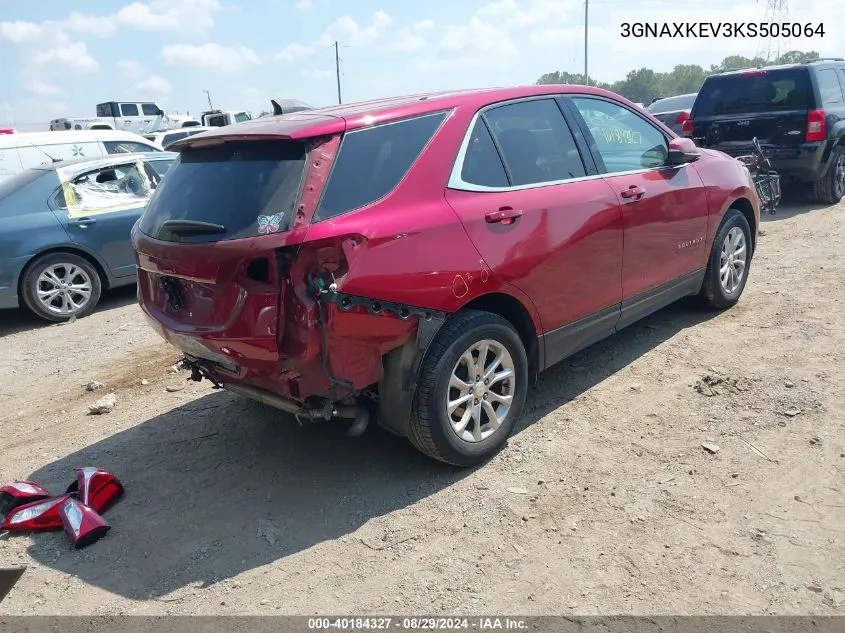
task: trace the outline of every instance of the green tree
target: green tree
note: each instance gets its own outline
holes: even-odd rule
[[[559,84],[592,85],[611,90],[635,102],[649,103],[655,99],[682,94],[697,92],[708,75],[718,72],[748,68],[753,68],[769,65],[763,58],[749,58],[737,55],[725,57],[720,63],[705,69],[698,65],[687,64],[675,66],[672,71],[665,73],[656,72],[648,68],[642,68],[630,71],[624,79],[609,84],[592,80],[586,81],[583,74],[556,71],[543,74],[536,84]],[[777,64],[796,63],[820,57],[816,51],[796,51],[787,51],[772,63]]]

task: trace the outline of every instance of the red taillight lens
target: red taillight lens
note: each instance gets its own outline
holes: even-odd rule
[[[807,142],[824,141],[826,134],[825,125],[826,119],[826,115],[823,109],[809,111],[807,117],[807,123],[805,141]]]
[[[77,469],[77,479],[68,488],[66,492],[70,494],[75,493],[80,502],[97,512],[103,512],[113,505],[123,494],[124,490],[122,485],[116,477],[107,471],[91,467]]]
[[[693,133],[694,127],[693,120],[690,118],[688,118],[683,121],[682,126],[682,135],[689,137],[691,137]]]
[[[686,112],[682,112],[680,113],[679,113],[675,121],[675,125],[680,125],[686,122],[690,118],[688,113]]]
[[[30,503],[17,507],[8,514],[0,526],[0,531],[21,532],[40,532],[60,529],[63,525],[60,512],[63,502],[70,498],[70,494]]]
[[[75,499],[68,497],[60,506],[59,512],[65,531],[75,548],[81,548],[94,542],[106,535],[110,528],[109,524],[96,512]]]
[[[0,515],[4,515],[15,508],[25,504],[49,498],[51,495],[44,489],[36,483],[28,481],[17,481],[0,487]]]

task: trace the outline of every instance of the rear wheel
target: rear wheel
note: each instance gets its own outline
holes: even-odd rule
[[[491,313],[476,311],[468,311],[456,314],[444,325],[431,345],[422,368],[408,437],[417,449],[435,459],[458,466],[470,466],[483,462],[501,449],[511,433],[524,405],[528,379],[528,362],[524,346],[518,334],[507,320]]]
[[[77,255],[69,253],[52,253],[37,259],[29,265],[22,276],[21,291],[24,303],[33,313],[46,320],[56,322],[66,321],[73,317],[80,318],[88,315],[95,309],[101,294],[101,281],[95,268],[89,261]]]
[[[845,195],[845,146],[839,145],[833,149],[830,158],[830,164],[826,174],[820,179],[813,183],[813,196],[816,202],[824,204],[837,204]]]
[[[748,222],[742,213],[735,209],[729,209],[726,213],[712,246],[700,297],[707,306],[720,310],[729,308],[737,303],[745,287],[752,257],[751,232]]]

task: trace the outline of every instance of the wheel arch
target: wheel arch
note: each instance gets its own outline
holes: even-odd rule
[[[486,311],[505,319],[516,331],[525,348],[529,363],[529,376],[535,380],[544,361],[544,351],[538,336],[542,330],[532,305],[507,292],[494,291],[475,296],[461,305],[459,309],[442,317],[435,324],[420,324],[417,337],[383,356],[383,377],[378,386],[378,422],[381,427],[399,436],[407,437],[421,368],[431,342],[447,319],[469,310]]]
[[[751,229],[751,235],[752,257],[756,250],[756,244],[759,227],[751,201],[744,197],[740,197],[735,200],[728,206],[728,210],[734,209],[740,212],[746,219]]]
[[[65,245],[60,246],[53,246],[39,251],[33,255],[22,268],[16,283],[19,296],[22,296],[23,290],[22,285],[28,271],[37,261],[43,257],[58,253],[68,253],[81,257],[90,263],[97,272],[102,288],[106,291],[111,285],[111,279],[107,273],[104,265],[96,256],[84,249],[75,246]]]

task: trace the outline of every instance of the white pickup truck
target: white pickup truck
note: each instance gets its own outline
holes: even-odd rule
[[[201,125],[209,127],[221,127],[251,120],[253,116],[248,112],[244,111],[224,110],[210,110],[202,113],[201,117]]]
[[[200,126],[199,121],[187,115],[167,115],[160,106],[154,102],[105,102],[96,105],[96,118],[61,118],[50,121],[50,130],[54,131],[67,130],[99,130],[108,129],[129,131],[139,134],[151,133],[162,130],[185,127]]]

